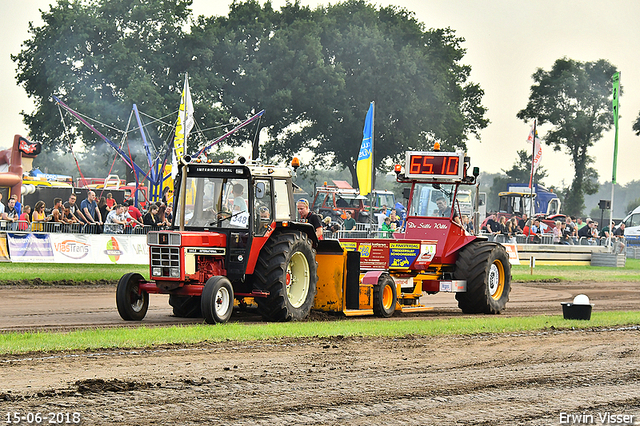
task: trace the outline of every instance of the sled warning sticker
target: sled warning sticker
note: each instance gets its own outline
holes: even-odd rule
[[[430,263],[433,259],[435,255],[436,251],[436,246],[435,244],[429,245],[423,244],[420,251],[419,262],[424,263]]]

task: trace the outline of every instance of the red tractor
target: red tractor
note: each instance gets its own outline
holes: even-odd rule
[[[484,238],[466,234],[456,219],[456,207],[451,204],[460,185],[474,185],[477,174],[468,176],[469,159],[460,153],[408,152],[404,175],[398,167],[398,181],[410,184],[408,214],[405,228],[386,239],[372,238],[318,241],[311,224],[296,222],[291,169],[257,164],[215,164],[184,161],[176,182],[176,204],[173,230],[149,232],[150,281],[135,273],[125,274],[118,283],[116,298],[119,313],[124,320],[142,320],[147,312],[150,293],[168,293],[174,315],[181,317],[203,317],[207,323],[224,323],[230,319],[234,307],[255,306],[264,319],[270,321],[300,320],[306,317],[312,308],[351,316],[371,314],[387,318],[396,312],[420,311],[430,309],[420,303],[421,296],[442,291],[455,292],[459,306],[465,313],[499,313],[508,301],[511,274],[508,255],[501,245],[489,242]]]

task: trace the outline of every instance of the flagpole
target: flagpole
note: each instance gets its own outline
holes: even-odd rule
[[[536,119],[534,119],[533,129],[532,152],[532,159],[530,180],[529,184],[530,194],[530,217],[529,215],[530,224],[529,229],[531,230],[533,224],[534,200],[533,194],[534,176],[534,170],[536,146],[536,131],[537,133],[536,124]]]
[[[613,102],[614,124],[615,131],[614,142],[614,150],[612,174],[611,191],[610,220],[609,218],[609,233],[611,241],[613,230],[611,224],[613,221],[614,195],[614,190],[616,182],[617,162],[618,140],[618,127],[619,105],[619,95],[620,75],[619,71],[612,76],[613,86]]]
[[[374,214],[373,203],[374,199],[373,192],[375,185],[375,174],[374,157],[374,153],[375,115],[375,101],[372,101],[371,103],[373,110],[372,119],[371,142],[371,174],[372,178],[371,183],[371,190],[369,195],[370,205],[370,233],[373,226],[373,218]]]
[[[188,133],[186,129],[187,111],[188,107],[187,106],[187,99],[188,95],[187,91],[188,87],[188,72],[186,72],[185,75],[185,82],[183,92],[184,90],[185,98],[185,107],[183,113],[182,121],[183,129],[183,133],[184,137],[183,142],[183,153],[187,153],[187,143]]]

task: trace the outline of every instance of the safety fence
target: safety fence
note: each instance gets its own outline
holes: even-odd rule
[[[565,242],[553,242],[553,234],[530,235],[518,234],[512,237],[504,234],[494,234],[482,233],[481,235],[487,236],[490,241],[494,241],[502,244],[506,243],[519,244],[541,244],[545,245],[556,244],[572,245],[595,246],[613,246],[617,244],[622,244],[623,246],[627,246],[626,238],[621,236],[612,238],[600,237],[579,237],[581,238],[573,237]]]
[[[145,234],[152,230],[157,230],[161,228],[144,225],[126,226],[118,224],[88,224],[78,223],[46,222],[10,221],[0,220],[0,232],[29,233],[33,232],[50,233],[96,234],[106,233],[107,234],[136,234],[140,235]]]

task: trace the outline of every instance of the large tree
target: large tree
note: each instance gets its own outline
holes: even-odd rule
[[[307,148],[315,155],[315,163],[325,168],[332,165],[350,170],[355,183],[355,164],[360,146],[365,115],[371,100],[376,102],[375,137],[375,164],[382,169],[387,160],[398,160],[405,150],[429,148],[435,140],[442,142],[445,149],[464,148],[467,138],[487,126],[480,87],[468,81],[470,67],[460,63],[464,55],[463,42],[451,29],[426,29],[410,11],[394,7],[378,8],[365,1],[353,0],[311,10],[295,2],[274,11],[269,1],[261,5],[258,0],[233,1],[228,16],[196,18],[187,32],[191,0],[61,0],[43,15],[44,26],[31,28],[32,36],[14,58],[18,65],[18,81],[36,101],[36,112],[24,115],[33,138],[60,149],[63,130],[51,95],[60,94],[67,103],[91,117],[119,129],[125,128],[132,102],[154,117],[164,117],[177,108],[183,74],[188,71],[198,124],[207,128],[240,121],[264,108],[267,112],[261,120],[270,137],[263,144],[263,156],[272,161],[289,157]],[[230,146],[237,146],[253,136],[250,128],[225,142]],[[98,140],[76,127],[74,134],[89,144]],[[190,152],[207,141],[192,141]]]
[[[32,114],[24,113],[24,121],[29,127],[31,136],[52,150],[65,150],[67,145],[63,143],[63,130],[59,113],[51,97],[56,95],[73,108],[102,123],[124,131],[134,102],[143,111],[152,116],[160,117],[177,108],[176,91],[180,90],[179,76],[181,58],[178,47],[183,36],[182,28],[187,22],[191,0],[60,0],[41,15],[45,24],[37,28],[30,23],[31,38],[25,41],[21,52],[12,57],[18,66],[17,80],[35,102],[36,108]],[[79,136],[88,147],[100,140],[90,136],[85,128],[69,126],[73,136]]]
[[[543,138],[544,142],[559,152],[563,147],[570,156],[575,172],[574,179],[565,194],[565,211],[572,215],[581,215],[584,209],[584,194],[592,194],[597,191],[597,171],[591,166],[593,159],[588,153],[589,148],[602,137],[603,132],[613,126],[612,100],[612,77],[617,68],[604,59],[593,62],[580,62],[565,58],[557,60],[550,71],[539,69],[533,74],[534,83],[526,108],[518,112],[517,117],[526,121],[537,119],[538,124],[550,123],[553,127]]]
[[[208,74],[218,82],[220,103],[231,108],[233,116],[243,116],[264,108],[267,112],[262,122],[268,129],[270,138],[263,147],[267,157],[289,157],[308,147],[315,155],[315,162],[323,167],[334,166],[349,170],[355,183],[355,165],[361,141],[365,115],[371,100],[376,102],[374,142],[376,166],[383,168],[386,160],[398,160],[405,150],[427,148],[436,140],[443,142],[446,149],[464,148],[467,137],[478,132],[488,124],[481,101],[483,93],[477,84],[468,82],[470,68],[460,63],[464,53],[462,42],[450,29],[426,30],[408,10],[391,7],[379,9],[364,1],[354,0],[312,10],[297,3],[287,5],[276,13],[267,2],[263,7],[256,1],[234,2],[228,17],[201,19],[192,30],[194,74]]]

